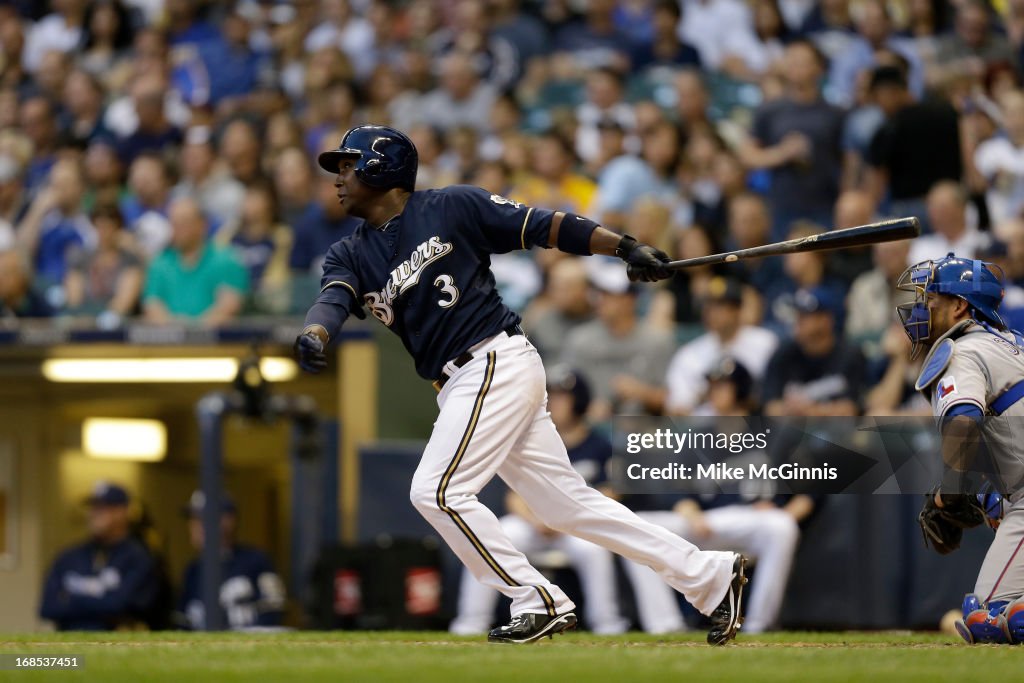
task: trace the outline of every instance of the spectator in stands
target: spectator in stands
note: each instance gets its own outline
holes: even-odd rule
[[[870,145],[867,160],[871,167],[868,178],[868,187],[878,204],[888,195],[890,214],[902,216],[915,215],[924,218],[924,198],[935,183],[941,180],[959,181],[963,173],[958,118],[957,113],[946,100],[932,100],[915,103],[908,90],[905,76],[898,67],[880,65],[871,75],[870,88],[874,99],[887,119],[875,135]]]
[[[28,207],[28,198],[25,190],[23,169],[19,161],[12,154],[4,152],[0,154],[0,220],[10,226],[15,226],[23,219]]]
[[[898,416],[903,415],[925,417],[932,417],[932,412],[928,399],[914,387],[921,370],[923,357],[911,362],[910,357],[911,344],[902,325],[892,320],[882,336],[879,356],[876,363],[881,365],[882,370],[876,374],[880,379],[873,383],[866,392],[864,402],[864,411],[866,415],[886,416]]]
[[[799,290],[794,298],[797,315],[793,339],[782,343],[771,358],[765,373],[762,390],[765,415],[773,416],[852,416],[860,414],[864,382],[864,359],[859,349],[847,345],[838,334],[834,312],[838,305],[830,299],[831,293],[825,289]]]
[[[751,3],[752,21],[752,31],[733,31],[727,35],[727,43],[722,46],[723,59],[720,68],[722,73],[738,80],[756,82],[765,74],[777,68],[783,56],[786,43],[790,41],[790,34],[782,15],[778,0],[755,0]]]
[[[771,215],[766,202],[761,196],[748,192],[736,195],[729,205],[727,214],[728,228],[728,236],[727,249],[732,250],[750,248],[766,244],[771,241]],[[781,258],[750,259],[736,264],[735,275],[745,283],[750,285],[766,300],[773,300],[783,289],[782,281],[784,277]]]
[[[557,210],[588,216],[596,196],[597,188],[593,181],[575,171],[576,159],[570,142],[556,132],[549,132],[535,137],[530,152],[532,159],[532,175],[512,188],[511,198],[531,206],[545,206]]]
[[[168,205],[171,198],[172,184],[171,172],[166,162],[156,155],[145,153],[136,158],[129,168],[128,183],[130,194],[121,200],[120,207],[129,231],[133,236],[143,256],[148,260],[160,253],[171,239],[171,227],[168,217]]]
[[[149,75],[138,78],[133,84],[131,93],[137,121],[137,125],[131,133],[118,141],[118,151],[123,162],[129,164],[142,153],[152,153],[161,154],[179,146],[182,140],[182,133],[167,117],[165,110],[165,98],[168,87],[166,79],[156,75]]]
[[[709,113],[711,102],[711,96],[700,72],[695,69],[681,69],[673,81],[676,92],[676,114],[684,132],[689,135],[699,130],[716,130],[716,126]]]
[[[415,112],[416,120],[439,128],[446,131],[461,125],[469,126],[481,133],[487,132],[489,128],[488,116],[497,94],[493,86],[480,78],[470,57],[453,51],[441,60],[440,85],[421,97]]]
[[[563,346],[573,330],[592,319],[592,309],[588,291],[588,278],[586,266],[580,258],[562,258],[550,268],[544,293],[534,301],[524,316],[524,327],[528,329],[531,340],[545,360],[554,362],[564,356]]]
[[[206,326],[215,327],[231,321],[240,314],[249,286],[248,273],[230,250],[210,243],[208,236],[208,224],[197,201],[189,196],[172,200],[168,210],[172,233],[170,246],[152,261],[147,274],[143,300],[145,318],[151,323],[166,324],[178,319],[196,321]]]
[[[235,180],[247,186],[262,179],[261,158],[262,152],[259,132],[252,123],[244,119],[235,119],[226,126],[221,134],[218,149],[219,155],[226,163],[228,169]]]
[[[575,67],[581,71],[602,68],[611,69],[619,73],[626,73],[629,68],[629,52],[631,48],[631,41],[628,35],[615,24],[614,15],[617,3],[613,0],[590,0],[586,3],[583,19],[569,22],[559,30],[555,37],[553,46],[555,53],[566,52],[572,57]]]
[[[306,35],[305,44],[306,52],[315,52],[326,47],[340,47],[354,66],[357,74],[361,77],[367,77],[372,70],[375,56],[373,26],[363,18],[354,14],[347,0],[324,0],[320,5],[319,23]]]
[[[117,206],[112,204],[100,204],[93,208],[90,218],[96,234],[96,248],[90,251],[78,251],[71,260],[64,279],[65,307],[69,312],[103,316],[100,320],[102,325],[107,326],[117,324],[124,318],[134,313],[139,301],[144,276],[142,264],[134,251],[126,247],[123,218]]]
[[[490,0],[489,9],[492,19],[492,31],[494,36],[506,40],[518,54],[518,61],[522,70],[532,60],[548,53],[550,49],[550,31],[548,26],[530,13],[523,11],[521,0]]]
[[[107,482],[97,482],[87,500],[90,539],[66,550],[56,558],[47,575],[43,588],[40,616],[53,622],[58,630],[106,631],[139,628],[157,597],[159,587],[154,560],[142,544],[130,535],[129,494],[123,487]]]
[[[37,74],[42,64],[44,56],[47,52],[54,51],[61,53],[69,53],[80,45],[85,13],[87,4],[86,0],[59,0],[50,4],[54,11],[35,23],[27,34],[22,59],[25,68],[32,74]]]
[[[1024,92],[1015,90],[1004,95],[1000,103],[1000,111],[1002,115],[1002,128],[1005,135],[998,135],[981,142],[975,151],[974,164],[988,184],[986,201],[991,223],[997,228],[1004,221],[1021,215],[1024,210]]]
[[[967,197],[962,187],[954,181],[942,181],[933,186],[927,197],[927,216],[933,232],[916,238],[912,242],[908,256],[908,266],[924,260],[944,258],[950,252],[964,258],[974,258],[978,250],[987,245],[990,240],[989,234],[981,232],[973,225],[968,222],[967,207]]]
[[[33,144],[32,155],[25,172],[25,183],[30,193],[34,194],[45,182],[56,159],[56,155],[59,132],[55,110],[52,102],[42,96],[34,95],[22,100],[19,112],[19,124],[24,133]]]
[[[671,361],[666,376],[665,412],[678,415],[689,415],[703,398],[707,389],[706,374],[725,357],[737,359],[757,382],[763,377],[767,364],[778,344],[775,334],[765,328],[742,324],[741,313],[743,302],[742,284],[735,280],[717,277],[711,281],[703,306],[703,326],[708,331],[678,349]]]
[[[785,278],[779,283],[775,295],[766,301],[766,324],[781,334],[789,332],[797,316],[798,305],[796,301],[800,290],[820,289],[826,291],[829,295],[824,299],[831,308],[837,328],[840,332],[845,324],[845,311],[843,303],[847,287],[846,283],[830,271],[827,252],[797,252],[788,254],[782,257]],[[819,226],[804,222],[794,223],[786,239],[806,238],[823,231]]]
[[[247,268],[254,306],[257,311],[282,313],[286,311],[290,302],[288,286],[289,276],[289,262],[293,241],[291,229],[276,220],[276,199],[272,189],[266,185],[252,185],[246,191],[240,216],[217,234],[217,243],[230,246],[243,265]]]
[[[280,219],[287,225],[296,226],[304,213],[308,210],[314,201],[313,197],[316,189],[319,185],[312,172],[307,155],[299,147],[289,147],[281,152],[274,168],[273,177],[274,190],[279,200]]]
[[[86,205],[90,207],[103,203],[120,205],[127,200],[128,191],[124,184],[124,169],[112,141],[98,138],[85,149],[83,164],[87,186]]]
[[[31,77],[27,72],[23,64],[22,58],[25,39],[25,25],[19,16],[13,12],[7,12],[0,19],[0,57],[3,61],[4,68],[0,76],[0,85],[20,91],[27,90],[31,85]]]
[[[868,191],[851,189],[842,192],[837,200],[832,225],[833,229],[842,229],[865,225],[878,220],[873,196]],[[841,279],[848,286],[857,276],[873,267],[870,247],[861,247],[829,253],[828,270]]]
[[[238,510],[233,498],[224,497],[220,524],[222,553],[221,578],[222,582],[218,592],[219,606],[223,609],[227,628],[237,630],[282,626],[284,619],[285,588],[268,555],[259,549],[237,542]],[[188,563],[182,581],[182,590],[176,619],[180,627],[189,630],[203,630],[206,626],[205,607],[202,600],[202,585],[203,577],[201,559],[197,558]],[[205,497],[201,491],[195,491],[183,511],[188,521],[189,540],[195,553],[201,552],[204,545],[204,531],[201,517],[205,504]]]
[[[100,81],[104,81],[121,68],[129,57],[129,52],[132,41],[133,19],[130,12],[121,0],[103,0],[87,4],[83,20],[83,31],[78,62],[79,67]]]
[[[876,52],[883,49],[898,53],[908,64],[908,80],[910,92],[918,99],[924,94],[924,75],[922,65],[913,43],[895,33],[886,4],[881,0],[869,0],[859,5],[855,21],[857,36],[832,62],[829,78],[829,88],[832,101],[841,106],[848,107],[855,101],[856,82],[860,74],[876,66]]]
[[[961,77],[978,78],[983,75],[988,67],[1001,63],[1017,66],[1017,56],[1007,37],[993,30],[993,12],[987,0],[964,0],[956,4],[956,9],[953,33],[944,37],[939,43],[933,72],[929,80],[936,85],[947,85],[953,80]]]
[[[0,252],[0,320],[15,318],[38,318],[51,316],[54,312],[48,302],[32,287],[33,273],[31,265],[18,249],[9,248]]]
[[[215,39],[217,35],[217,28],[210,22],[206,21],[202,15],[202,8],[201,0],[165,0],[166,24],[169,36],[169,43],[173,46],[178,47],[197,44]]]
[[[315,181],[316,200],[309,204],[304,212],[293,225],[294,241],[289,261],[291,269],[299,273],[315,275],[318,279],[322,270],[323,260],[330,245],[352,233],[360,223],[359,219],[347,215],[347,211],[339,203],[333,178],[322,175],[317,175]]]
[[[788,232],[790,223],[799,219],[807,219],[825,225],[830,221],[838,190],[841,167],[840,144],[843,112],[822,100],[819,90],[819,83],[825,66],[824,59],[812,42],[798,39],[787,46],[784,59],[785,96],[780,100],[767,103],[757,109],[750,136],[740,148],[740,157],[750,169],[768,169],[771,179],[768,197],[773,219],[773,234],[778,240]]]
[[[175,196],[186,194],[194,196],[213,225],[215,231],[224,224],[237,220],[240,214],[245,191],[244,185],[233,177],[222,165],[215,155],[211,137],[212,133],[207,126],[193,126],[186,131],[181,152],[181,177],[173,192]]]
[[[715,71],[719,70],[725,57],[723,47],[735,40],[733,34],[750,34],[753,29],[753,20],[749,7],[741,0],[682,0],[682,19],[679,25],[679,37],[693,46],[700,52],[701,62],[708,70]]]
[[[504,502],[508,513],[500,519],[502,527],[516,548],[529,555],[554,550],[566,554],[569,565],[578,573],[584,596],[584,615],[590,630],[599,634],[623,633],[629,624],[619,613],[616,587],[614,561],[609,551],[585,540],[559,532],[544,525],[515,492],[509,491]],[[592,392],[581,374],[565,367],[555,366],[550,373],[548,383],[548,407],[553,421],[566,446],[570,462],[590,487],[604,486],[607,479],[606,467],[612,451],[611,443],[592,430],[586,419]],[[458,614],[448,630],[461,636],[487,632],[492,625],[499,594],[478,582],[464,569],[460,587]]]
[[[632,106],[625,98],[625,81],[623,75],[611,68],[604,67],[585,72],[585,100],[576,107],[575,115],[576,121],[575,148],[578,155],[584,162],[590,163],[601,152],[601,125],[617,124],[624,130],[631,131],[635,126],[635,114]]]
[[[47,186],[39,192],[18,229],[18,239],[24,251],[32,255],[36,274],[44,287],[61,284],[67,271],[69,260],[76,250],[92,250],[95,245],[95,234],[92,224],[82,210],[85,189],[82,169],[76,160],[68,158],[56,163],[51,171]]]
[[[591,284],[596,294],[596,319],[579,326],[568,335],[563,348],[562,362],[578,367],[592,389],[595,399],[590,412],[592,418],[599,421],[620,413],[644,414],[658,408],[662,400],[664,376],[673,350],[672,336],[642,326],[637,313],[637,299],[641,288],[627,280],[622,269],[598,261],[590,275]]]
[[[632,44],[631,59],[631,67],[634,73],[660,67],[692,67],[699,68],[701,64],[700,55],[695,47],[679,39],[677,28],[681,20],[681,8],[678,0],[656,0],[651,11],[651,24],[653,33],[648,41],[637,41]]]
[[[443,132],[435,127],[427,125],[417,125],[407,131],[417,150],[419,165],[417,170],[416,189],[424,189],[441,188],[459,182],[454,165],[449,155],[445,155],[446,151]]]
[[[872,248],[873,268],[859,275],[853,282],[847,295],[845,335],[850,342],[859,345],[869,358],[876,358],[882,350],[880,344],[893,319],[896,304],[906,302],[909,293],[896,288],[897,280],[907,266],[910,243],[905,240],[892,242],[875,244]]]
[[[87,71],[78,69],[72,71],[66,80],[63,95],[63,103],[69,120],[67,128],[68,135],[71,141],[83,147],[98,137],[110,137],[103,124],[103,102],[104,96],[101,84]]]
[[[611,161],[605,168],[600,177],[595,209],[602,225],[615,229],[624,226],[633,203],[641,197],[652,196],[673,207],[674,217],[685,225],[690,221],[679,220],[689,209],[680,194],[675,182],[675,175],[681,154],[682,133],[673,122],[662,120],[647,130],[641,131],[642,157],[625,154]]]

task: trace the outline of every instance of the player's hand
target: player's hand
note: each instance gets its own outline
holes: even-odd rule
[[[627,274],[630,281],[654,282],[672,277],[672,271],[664,267],[671,260],[666,253],[651,246],[639,242],[633,237],[625,235],[621,240],[616,250],[616,255],[627,263]]]
[[[317,374],[325,368],[327,364],[323,341],[312,331],[305,331],[296,338],[294,345],[294,352],[299,366],[304,370],[313,374]]]

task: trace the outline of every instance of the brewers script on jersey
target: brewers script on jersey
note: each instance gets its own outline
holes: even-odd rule
[[[543,522],[555,529],[582,537],[651,567],[702,612],[713,616],[724,606],[731,611],[711,642],[722,644],[736,633],[742,590],[742,558],[730,552],[704,552],[672,533],[639,519],[625,507],[588,487],[570,464],[564,446],[546,410],[545,374],[538,354],[519,327],[520,317],[501,302],[490,267],[490,255],[548,244],[554,211],[530,208],[475,187],[459,186],[410,193],[401,211],[377,227],[365,222],[355,233],[332,246],[326,258],[318,304],[331,304],[343,310],[342,320],[361,304],[401,339],[422,377],[437,381],[439,414],[411,485],[411,502],[439,533],[478,580],[512,598],[512,623],[490,632],[491,641],[525,643],[575,625],[574,605],[563,591],[537,571],[508,540],[494,514],[477,500],[476,494],[496,474],[518,493]],[[366,126],[348,131],[339,149],[321,156],[321,166],[338,174],[338,186],[361,182],[383,190],[400,184],[381,182],[382,172],[410,157],[415,178],[415,147],[402,133],[384,127]],[[303,343],[317,343],[300,337],[296,344],[302,359]],[[354,158],[354,179],[348,169],[344,160]]]

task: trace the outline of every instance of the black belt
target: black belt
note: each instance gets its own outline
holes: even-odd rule
[[[467,350],[454,359],[451,363],[456,368],[461,368],[470,362],[475,357]],[[525,335],[525,333],[519,324],[513,324],[501,330],[509,337],[520,335]],[[441,377],[432,384],[439,393],[450,377],[447,373],[443,372]]]

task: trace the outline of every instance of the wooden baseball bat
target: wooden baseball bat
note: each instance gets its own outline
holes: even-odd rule
[[[805,237],[729,252],[673,261],[666,264],[666,269],[677,270],[692,267],[722,263],[730,263],[745,259],[758,258],[791,253],[829,250],[862,246],[876,243],[894,241],[913,238],[920,235],[920,223],[916,217],[906,217],[821,233]]]

